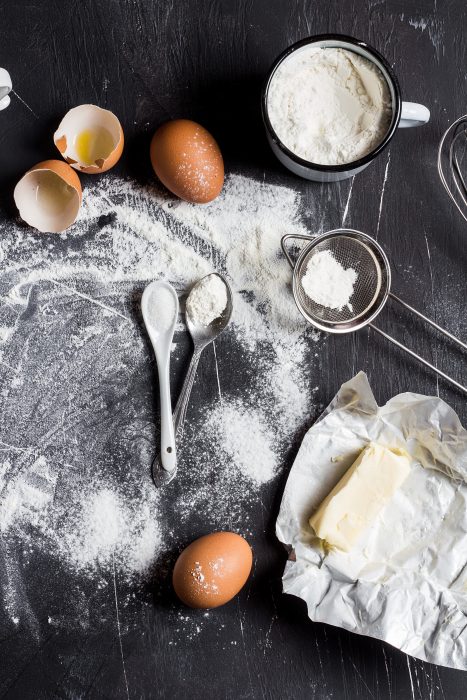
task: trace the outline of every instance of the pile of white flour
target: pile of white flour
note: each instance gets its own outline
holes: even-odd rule
[[[72,576],[90,578],[99,586],[112,586],[112,576],[131,581],[150,577],[162,553],[180,546],[179,534],[170,519],[175,512],[178,524],[191,523],[194,513],[203,513],[205,529],[241,528],[242,533],[257,532],[258,524],[250,525],[248,513],[261,499],[261,488],[277,475],[296,432],[309,424],[314,392],[306,368],[316,361],[318,335],[306,325],[295,306],[290,290],[291,270],[280,252],[280,237],[286,233],[303,233],[300,199],[294,190],[230,175],[220,198],[205,207],[174,200],[156,188],[144,188],[131,181],[105,176],[91,182],[77,224],[63,237],[45,236],[11,222],[0,224],[0,300],[0,411],[3,419],[0,435],[0,527],[9,586],[2,592],[4,607],[15,622],[28,615],[22,580],[38,552],[48,556]],[[157,447],[157,372],[139,313],[142,288],[153,279],[168,279],[182,295],[199,279],[213,270],[225,275],[232,287],[234,309],[231,325],[203,355],[200,368],[205,379],[189,409],[184,437],[179,449],[179,474],[168,499],[153,487],[149,469]],[[185,339],[183,323],[177,323],[171,366],[179,387],[187,367],[186,355],[179,355]],[[240,365],[240,381],[234,377]]]

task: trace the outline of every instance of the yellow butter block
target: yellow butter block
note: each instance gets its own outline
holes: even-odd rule
[[[403,449],[386,447],[370,442],[319,507],[313,516],[309,519],[309,523],[318,537],[325,541],[328,546],[346,552],[350,551],[364,531],[368,528],[404,481],[410,472],[410,457]]]

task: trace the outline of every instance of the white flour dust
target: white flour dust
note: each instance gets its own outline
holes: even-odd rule
[[[208,425],[214,432],[222,436],[221,448],[225,453],[228,459],[232,461],[243,475],[259,486],[263,483],[270,481],[274,476],[276,469],[277,458],[273,448],[275,440],[268,427],[262,420],[256,411],[242,407],[239,402],[224,406],[220,403],[209,417]]]
[[[307,424],[314,405],[307,369],[316,359],[317,334],[307,327],[296,309],[290,289],[291,271],[280,251],[280,237],[286,233],[303,233],[300,198],[295,191],[239,176],[228,177],[222,196],[205,207],[176,201],[156,188],[144,188],[131,181],[105,176],[89,186],[77,224],[66,236],[44,236],[11,222],[1,223],[0,256],[3,260],[0,278],[0,409],[3,417],[0,438],[0,524],[10,585],[4,591],[3,604],[12,620],[29,614],[18,582],[41,555],[56,563],[57,570],[111,587],[113,567],[120,582],[151,577],[160,555],[180,545],[178,530],[201,515],[205,529],[241,529],[243,534],[256,533],[258,526],[250,521],[251,508],[261,500],[260,488],[275,477],[298,430]],[[184,437],[179,450],[180,471],[169,498],[153,487],[149,469],[157,447],[157,383],[154,363],[139,313],[141,291],[149,280],[166,279],[183,295],[196,280],[215,270],[225,275],[232,287],[234,311],[231,324],[200,361],[212,383],[196,387],[198,398],[189,409]],[[172,368],[180,384],[188,363],[178,353],[186,339],[180,320],[176,327]]]

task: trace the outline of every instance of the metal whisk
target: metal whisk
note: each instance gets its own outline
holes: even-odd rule
[[[446,131],[441,139],[438,151],[438,172],[442,183],[449,196],[466,222],[467,220],[467,182],[461,170],[467,171],[467,115],[464,115],[455,121]],[[449,172],[446,175],[446,166]]]
[[[391,342],[463,392],[467,393],[467,388],[446,374],[372,323],[376,316],[380,313],[389,297],[394,300],[467,351],[467,344],[463,342],[399,298],[390,292],[391,272],[388,259],[382,248],[373,238],[361,232],[349,229],[337,229],[314,237],[290,234],[283,236],[281,242],[283,251],[293,270],[293,293],[298,309],[307,320],[318,329],[332,333],[346,333],[355,331],[367,325]],[[350,303],[339,309],[332,309],[318,304],[307,295],[302,284],[309,262],[315,254],[326,250],[330,252],[336,261],[346,269],[353,268],[357,275]],[[308,241],[308,245],[303,248],[294,263],[286,246],[286,242],[291,239],[300,239]]]

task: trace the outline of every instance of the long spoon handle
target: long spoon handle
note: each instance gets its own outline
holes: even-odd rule
[[[203,347],[196,349],[192,357],[176,407],[173,414],[170,418],[170,422],[175,436],[180,436],[182,431],[191,392],[193,386],[200,357]],[[175,476],[177,469],[167,470],[162,461],[162,439],[161,442],[161,454],[157,455],[152,465],[152,475],[156,487],[162,487],[168,484]]]
[[[172,410],[170,394],[169,361],[167,361],[159,370],[160,399],[161,417],[161,462],[163,467],[166,471],[173,472],[176,468],[176,454],[174,428],[172,418]]]
[[[202,347],[195,350],[193,354],[184,382],[179,398],[177,402],[173,416],[174,429],[176,438],[177,437],[182,434],[190,397],[194,382],[201,353],[204,348]]]

